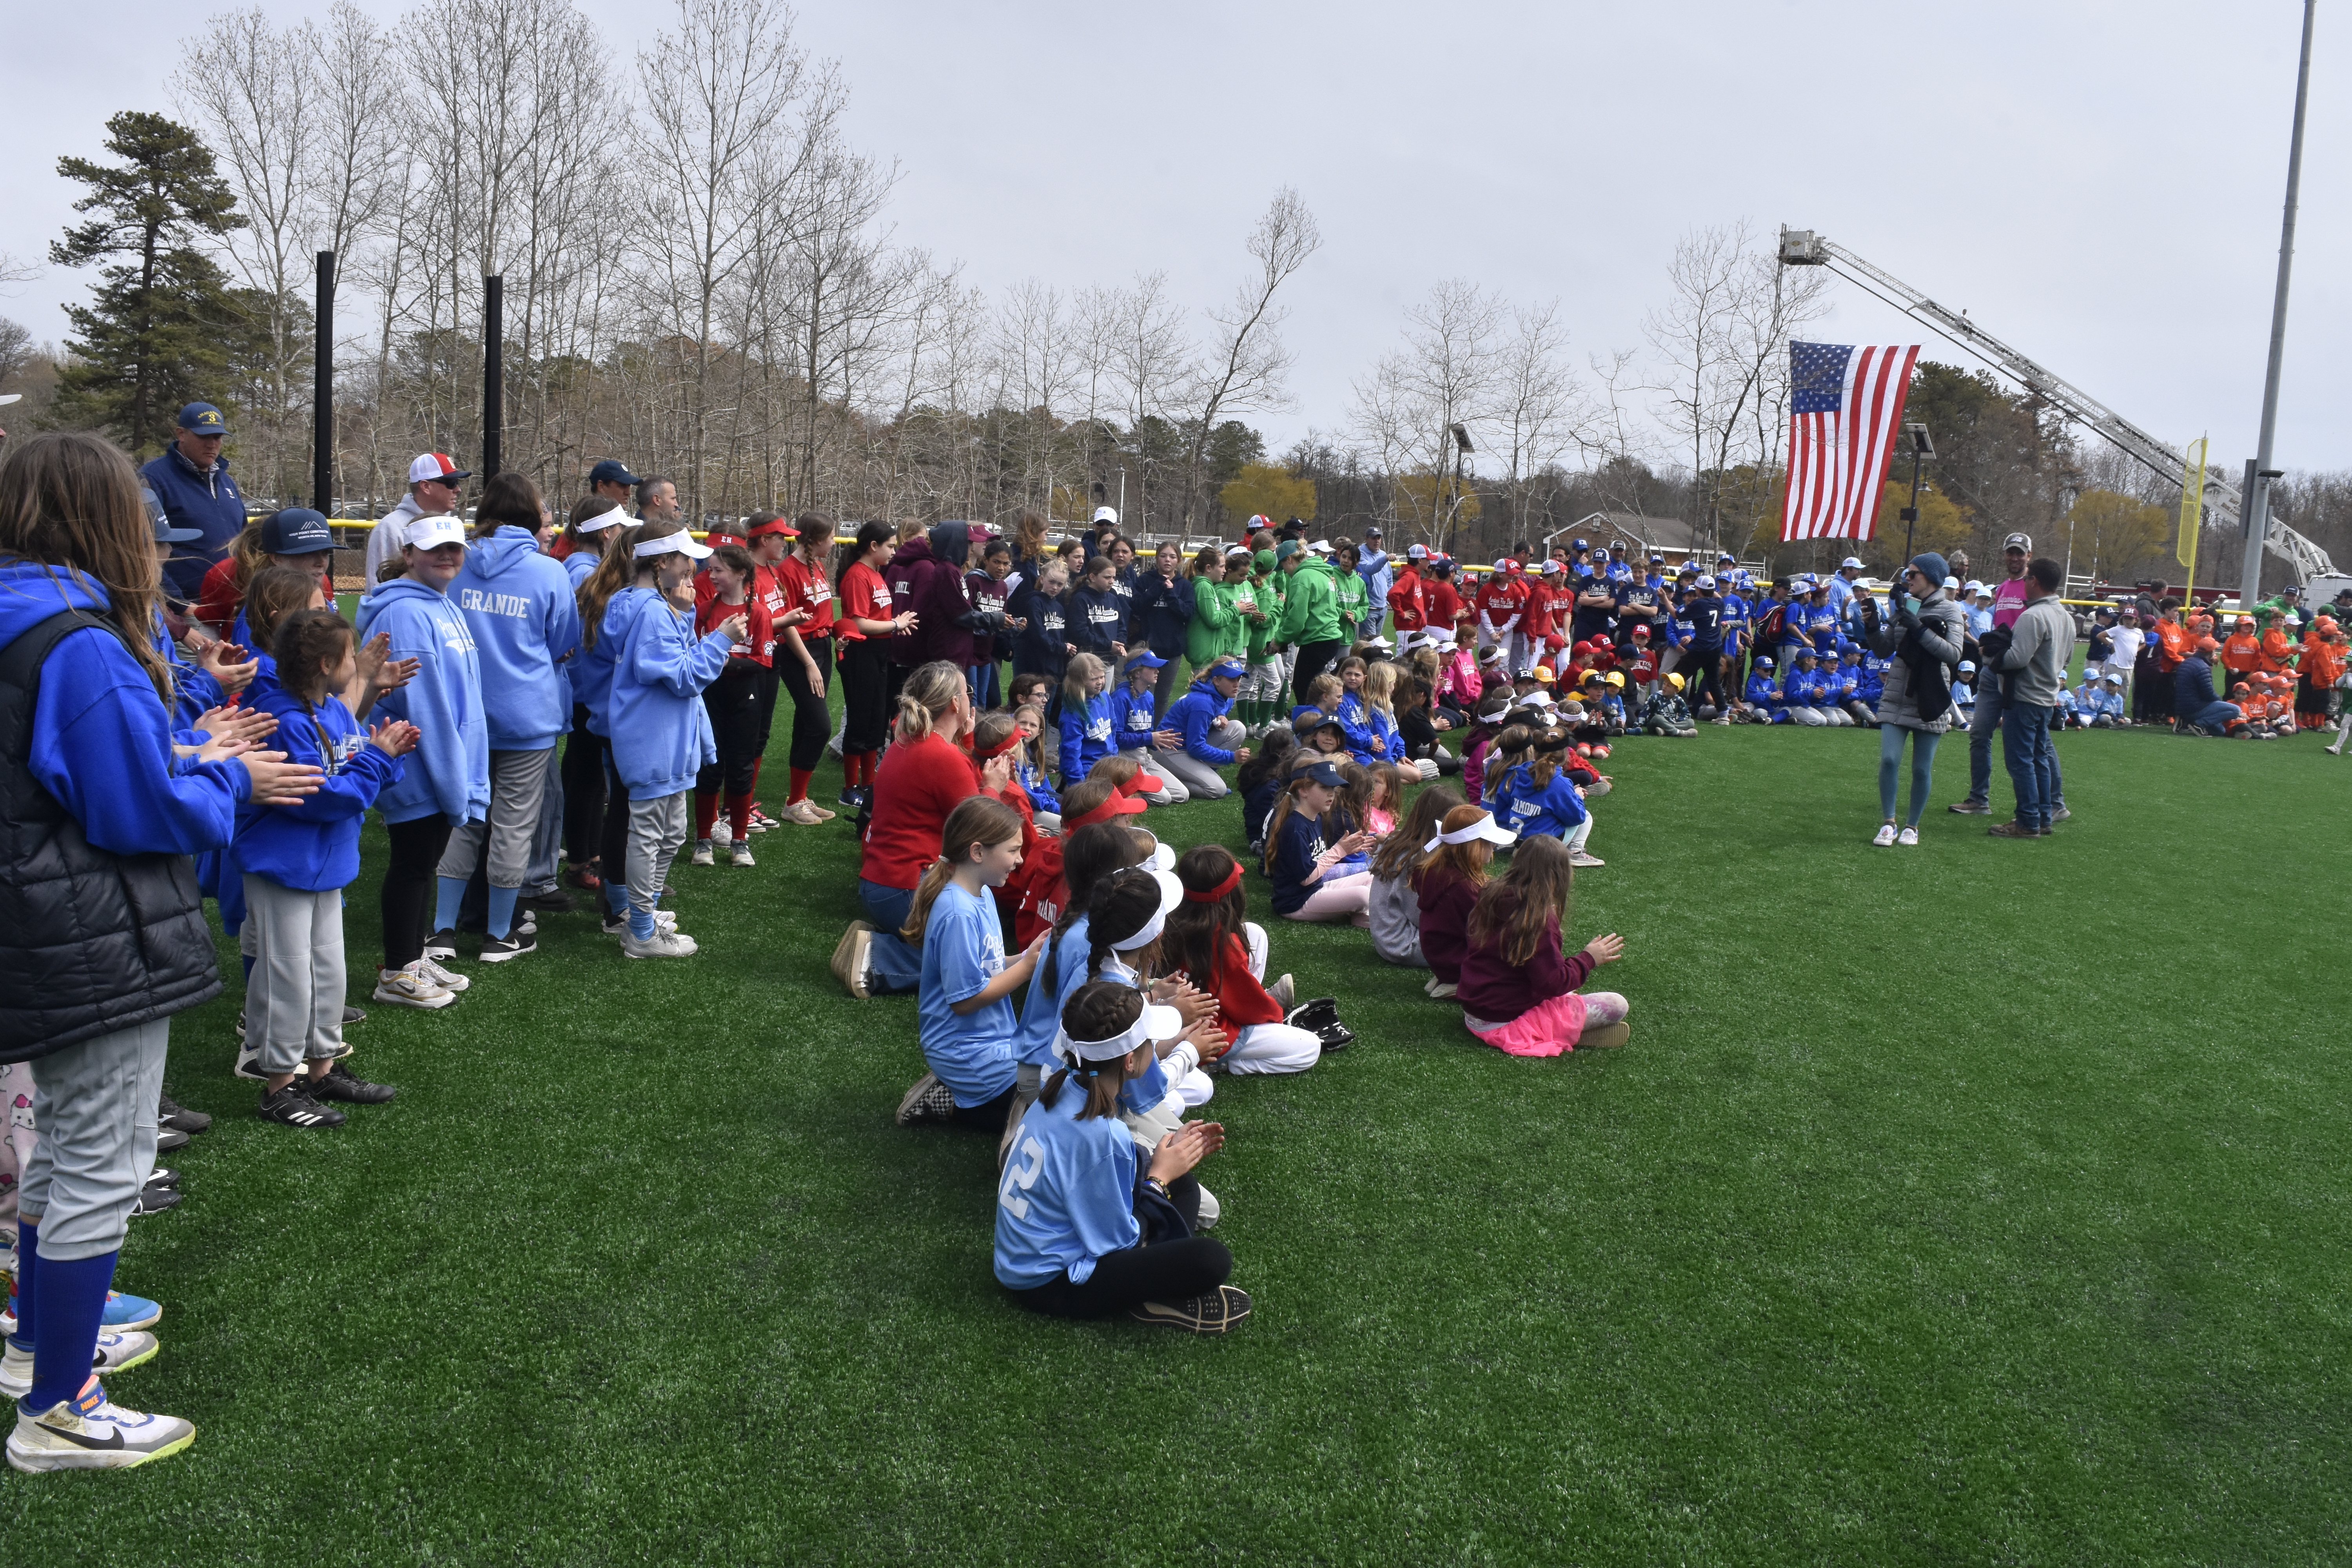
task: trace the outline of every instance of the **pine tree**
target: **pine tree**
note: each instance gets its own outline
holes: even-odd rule
[[[246,226],[226,182],[216,174],[214,156],[192,131],[159,114],[125,110],[108,121],[107,152],[123,161],[119,167],[71,157],[59,160],[59,174],[90,187],[74,210],[96,215],[50,246],[51,261],[69,268],[106,262],[91,305],[67,307],[76,335],[67,342],[75,358],[62,374],[53,417],[61,425],[110,428],[141,457],[161,450],[173,437],[173,416],[186,401],[226,402],[224,380],[233,343],[246,330],[230,300],[223,271],[198,245]]]

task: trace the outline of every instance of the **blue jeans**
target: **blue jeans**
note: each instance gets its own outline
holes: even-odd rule
[[[2204,706],[2192,714],[2182,715],[2186,721],[2201,728],[2225,732],[2229,725],[2237,721],[2242,717],[2242,711],[2237,705],[2217,700]]]
[[[1979,671],[1979,684],[1969,725],[1970,781],[1968,800],[1980,805],[1988,803],[1990,783],[1992,739],[2005,711],[1998,676]],[[2053,751],[2050,766],[2053,788],[2049,802],[2052,811],[2063,805],[2063,778]]]
[[[993,661],[984,664],[971,664],[965,667],[968,688],[976,709],[983,710],[997,706],[1000,674],[1000,666]]]
[[[870,939],[868,990],[877,994],[912,993],[919,988],[922,964],[920,950],[897,934],[910,913],[914,890],[889,888],[861,879],[858,885],[860,902],[875,930]]]
[[[2003,755],[2017,797],[2016,819],[2021,826],[2039,831],[2048,830],[2055,805],[2056,770],[2050,727],[2056,710],[2030,704],[2012,704],[2004,710],[2001,725]]]

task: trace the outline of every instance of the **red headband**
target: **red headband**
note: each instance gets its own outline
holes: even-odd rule
[[[1217,902],[1235,889],[1243,879],[1243,868],[1236,860],[1227,876],[1214,888],[1205,890],[1187,889],[1183,895],[1185,901],[1203,904]]]
[[[975,746],[972,752],[977,760],[985,761],[1003,754],[1019,743],[1021,738],[1017,728],[1008,732],[1001,742],[984,750]]]

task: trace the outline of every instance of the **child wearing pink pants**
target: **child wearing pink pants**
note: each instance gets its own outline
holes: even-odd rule
[[[1562,917],[1573,879],[1570,852],[1558,837],[1539,837],[1519,842],[1509,873],[1484,888],[1469,919],[1468,943],[1455,993],[1467,1030],[1482,1041],[1516,1057],[1551,1057],[1580,1048],[1622,1045],[1630,1036],[1627,999],[1613,992],[1578,994],[1596,968],[1622,956],[1622,941],[1614,932],[1598,937],[1572,955],[1562,949]]]

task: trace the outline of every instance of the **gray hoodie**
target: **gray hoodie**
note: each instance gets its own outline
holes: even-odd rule
[[[2000,660],[2000,668],[2011,676],[2007,702],[2044,708],[2056,706],[2063,683],[2064,670],[2075,637],[2074,620],[2055,594],[2031,601],[2012,625],[2012,643]]]

